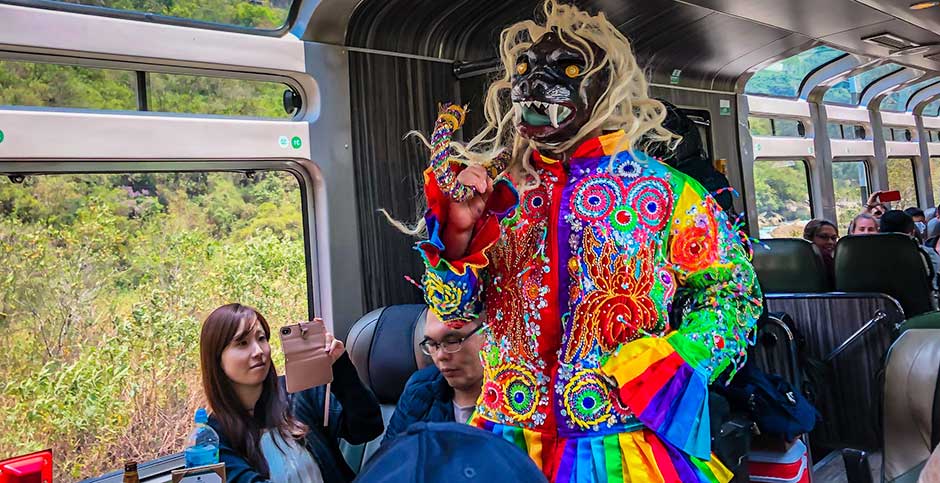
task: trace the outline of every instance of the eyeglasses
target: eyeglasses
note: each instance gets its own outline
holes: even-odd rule
[[[424,354],[430,356],[442,349],[446,353],[451,354],[459,352],[464,342],[485,327],[485,324],[481,324],[465,336],[459,339],[453,340],[447,340],[440,343],[426,338],[419,344]]]

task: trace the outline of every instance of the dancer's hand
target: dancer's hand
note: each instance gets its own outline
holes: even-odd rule
[[[448,206],[448,212],[442,231],[442,239],[446,247],[443,254],[446,259],[457,259],[462,257],[466,254],[472,234],[473,227],[479,219],[483,216],[486,202],[493,191],[493,183],[482,166],[468,166],[457,177],[458,182],[473,189],[476,193],[473,197],[464,202],[451,201]]]
[[[475,196],[464,202],[457,202],[451,201],[448,207],[446,230],[458,233],[469,232],[483,214],[486,202],[493,190],[493,182],[483,167],[475,165],[467,167],[456,176],[458,182],[475,190]]]

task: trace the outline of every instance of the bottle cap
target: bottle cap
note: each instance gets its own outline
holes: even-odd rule
[[[201,408],[201,407],[196,410],[194,420],[195,423],[207,423],[208,419],[207,412],[205,408]]]
[[[125,461],[124,467],[124,471],[127,472],[134,472],[138,471],[137,466],[137,462],[132,460],[127,460],[129,461]]]

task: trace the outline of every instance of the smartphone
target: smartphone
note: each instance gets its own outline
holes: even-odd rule
[[[901,196],[899,191],[886,191],[879,194],[878,201],[883,202],[889,202],[900,201]]]
[[[311,322],[301,322],[280,328],[279,333],[285,358],[285,372],[287,391],[293,393],[332,382],[333,377],[331,360],[326,351],[326,329],[321,319],[316,319]]]

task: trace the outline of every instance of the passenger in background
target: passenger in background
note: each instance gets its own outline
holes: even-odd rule
[[[453,422],[466,423],[474,409],[482,389],[483,369],[480,357],[483,337],[478,334],[484,326],[485,316],[458,329],[453,329],[443,324],[433,311],[428,310],[421,350],[431,357],[434,364],[413,374],[406,386],[386,430],[383,445],[393,439],[414,422]]]
[[[861,213],[854,218],[849,225],[848,230],[848,235],[865,235],[879,232],[879,221],[873,216],[866,213]]]
[[[880,231],[883,233],[902,233],[917,239],[917,229],[913,219],[910,215],[903,211],[897,210],[890,210],[883,215],[880,221]],[[933,266],[935,275],[933,282],[934,289],[938,287],[938,276],[940,276],[940,255],[934,247],[922,247],[922,249],[928,256]]]
[[[803,238],[814,244],[820,251],[825,266],[826,274],[830,281],[834,281],[834,250],[839,237],[837,228],[833,223],[823,219],[813,219],[804,227]]]
[[[935,237],[940,236],[940,207],[936,208],[932,208],[933,212],[932,215],[927,216],[928,220],[926,224],[927,228],[925,236],[928,240]]]
[[[904,210],[904,212],[911,216],[914,222],[916,229],[916,236],[922,244],[926,237],[926,223],[924,210],[914,207],[910,207]]]
[[[916,232],[916,227],[913,219],[910,215],[903,211],[897,210],[890,210],[884,214],[880,220],[880,232],[885,233],[901,233],[913,236]]]
[[[289,396],[271,361],[270,328],[264,317],[253,308],[237,304],[229,304],[215,309],[204,322],[200,338],[200,357],[203,387],[212,412],[208,422],[220,436],[220,460],[225,464],[228,483],[252,483],[264,481],[291,482],[338,483],[351,481],[355,475],[346,463],[338,447],[338,439],[343,438],[354,445],[369,441],[382,434],[383,422],[377,399],[362,385],[342,343],[327,332],[327,351],[333,363],[333,378],[328,427],[324,427],[325,386],[315,387]]]
[[[920,223],[925,223],[925,212],[917,207],[910,207],[906,209],[905,208],[904,212],[911,216],[915,224]]]

